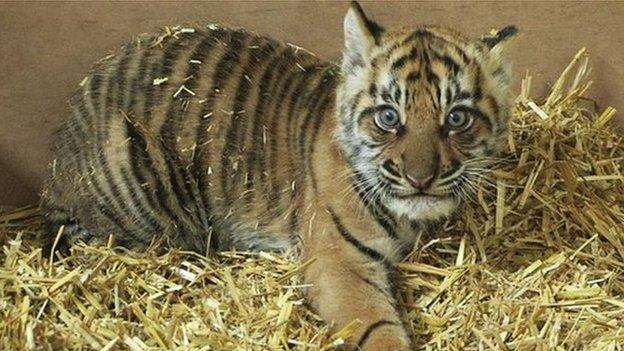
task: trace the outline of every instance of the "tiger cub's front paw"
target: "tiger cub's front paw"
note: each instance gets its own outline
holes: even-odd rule
[[[358,348],[356,346],[355,350],[370,351],[409,351],[413,350],[410,343],[405,340],[400,340],[382,339],[377,340],[372,340],[363,345]]]
[[[369,329],[364,335],[363,334],[354,350],[371,351],[406,351],[413,350],[411,342],[402,326],[393,324],[387,324],[374,329],[374,330]]]

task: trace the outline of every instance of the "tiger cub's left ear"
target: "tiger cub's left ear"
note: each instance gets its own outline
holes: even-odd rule
[[[343,66],[343,72],[348,73],[352,72],[359,67],[364,67],[372,49],[376,45],[380,43],[380,39],[384,29],[373,21],[367,18],[360,5],[355,1],[353,1],[344,19],[344,46],[342,68]]]
[[[517,34],[518,30],[515,26],[511,25],[503,28],[499,30],[495,33],[484,36],[481,38],[481,42],[487,47],[492,50],[501,46],[501,44],[505,42],[510,38]]]
[[[499,91],[508,91],[511,78],[511,61],[508,59],[507,48],[509,41],[518,31],[515,26],[507,26],[496,32],[486,36],[482,37],[480,41],[485,47],[484,53],[486,58],[486,70],[489,71],[498,87]],[[507,97],[510,98],[511,94]]]

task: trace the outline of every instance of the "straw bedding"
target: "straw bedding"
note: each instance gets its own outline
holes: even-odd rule
[[[581,50],[543,101],[534,101],[529,95],[531,80],[526,78],[514,109],[508,151],[479,188],[477,198],[436,233],[421,233],[412,254],[400,265],[399,306],[420,350],[624,350],[624,175],[624,142],[607,124],[616,112],[610,108],[599,112],[583,96],[588,87],[586,52]],[[0,350],[42,349],[215,350],[333,349],[349,335],[349,327],[334,334],[304,303],[304,286],[298,273],[306,263],[297,262],[294,253],[283,254],[227,252],[210,259],[190,253],[174,251],[163,254],[129,252],[108,247],[77,246],[68,258],[44,259],[36,242],[41,222],[36,208],[26,208],[0,215]]]

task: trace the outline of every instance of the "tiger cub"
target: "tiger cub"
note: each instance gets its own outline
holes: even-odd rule
[[[355,350],[406,350],[413,347],[397,313],[393,291],[393,265],[411,248],[418,228],[449,216],[465,196],[469,196],[476,180],[504,144],[510,103],[508,66],[502,57],[505,40],[517,32],[512,26],[479,40],[471,40],[451,30],[437,27],[385,29],[366,17],[359,5],[353,2],[344,19],[344,50],[341,65],[331,64],[298,47],[240,30],[208,26],[206,30],[179,28],[156,37],[138,39],[100,63],[92,70],[71,102],[71,114],[57,134],[53,162],[42,200],[47,226],[47,249],[66,248],[79,241],[91,243],[105,242],[111,233],[119,246],[142,249],[157,240],[165,247],[177,247],[204,253],[210,250],[283,250],[299,244],[305,259],[315,259],[304,271],[309,301],[322,317],[339,329],[357,318],[362,322],[348,343]]]

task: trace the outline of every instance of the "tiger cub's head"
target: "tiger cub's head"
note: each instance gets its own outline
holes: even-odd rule
[[[475,183],[487,170],[495,155],[505,144],[511,98],[509,92],[509,67],[502,55],[506,40],[517,32],[515,27],[506,27],[496,34],[479,39],[471,40],[450,29],[429,26],[388,30],[367,18],[358,4],[353,2],[344,20],[345,44],[342,65],[342,80],[337,93],[339,124],[337,136],[351,165],[355,169],[357,186],[367,199],[379,201],[397,215],[416,220],[434,220],[450,215],[462,198],[475,191]]]

